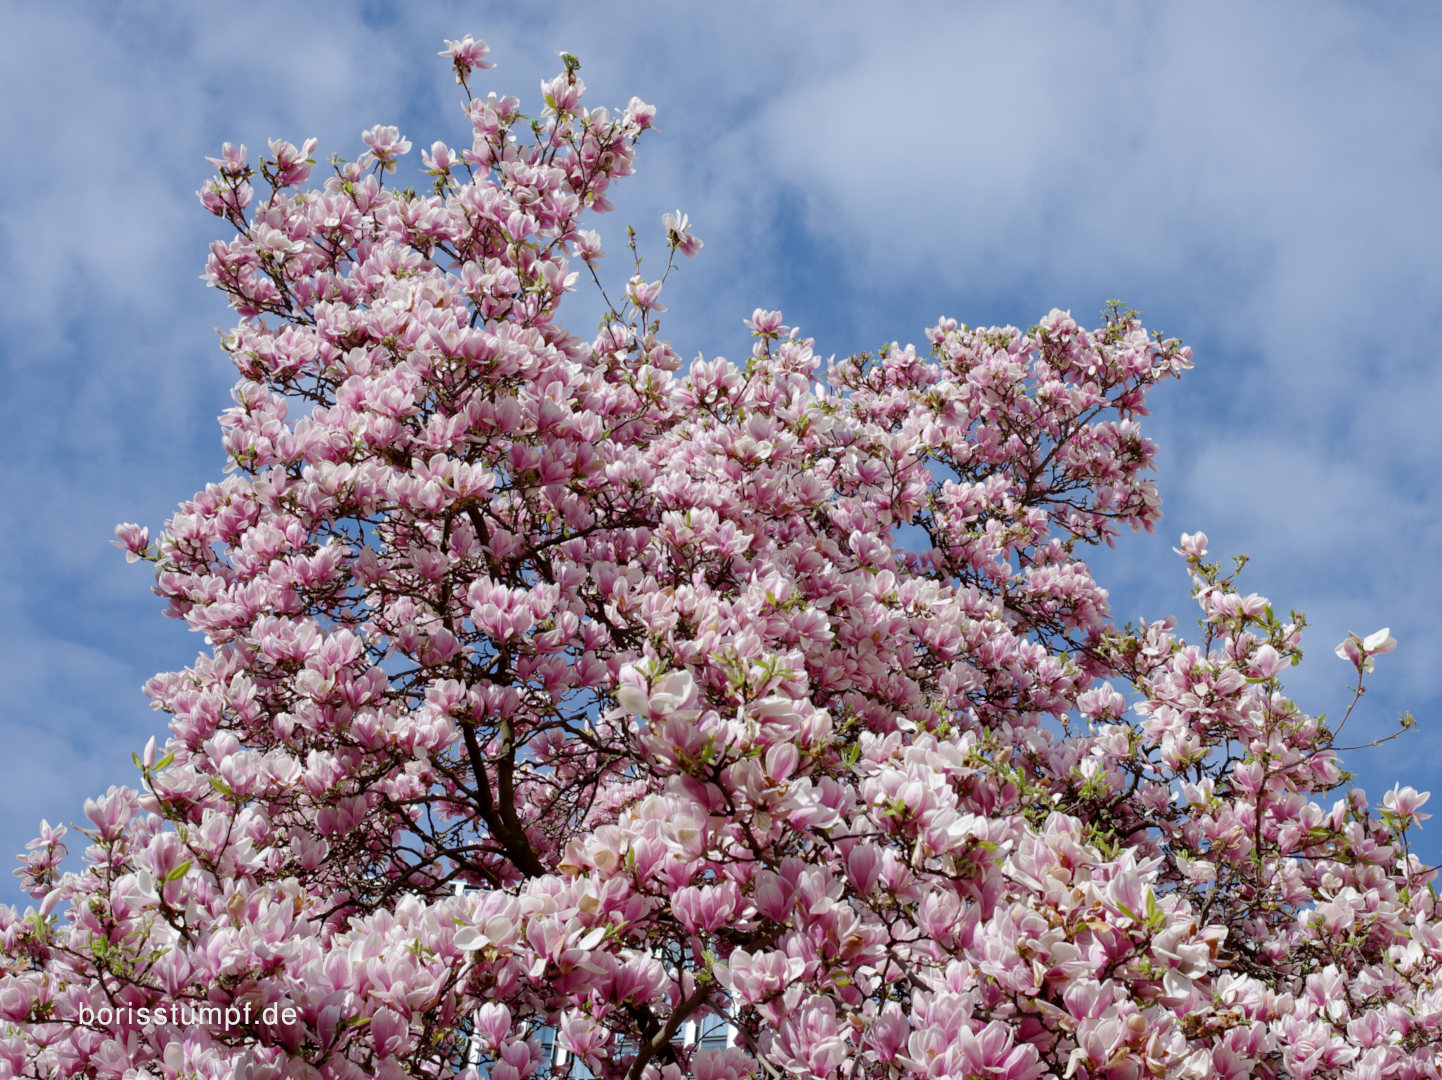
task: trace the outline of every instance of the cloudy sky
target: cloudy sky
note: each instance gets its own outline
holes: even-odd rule
[[[0,534],[0,731],[8,766],[0,791],[0,850],[18,852],[41,819],[77,821],[84,796],[135,780],[129,754],[163,726],[138,689],[148,675],[188,664],[201,642],[161,615],[147,572],[107,545],[116,521],[160,525],[178,501],[221,473],[217,417],[233,380],[215,339],[228,311],[197,279],[217,227],[193,197],[220,142],[319,137],[321,156],[357,156],[363,127],[396,122],[417,146],[468,139],[455,85],[435,51],[468,31],[491,42],[496,69],[479,75],[476,88],[520,95],[531,113],[562,48],[580,55],[591,104],[624,104],[633,93],[658,106],[658,127],[601,231],[614,239],[627,221],[658,241],[662,211],[685,209],[707,246],[667,287],[668,332],[683,355],[745,355],[743,319],[757,306],[779,308],[828,354],[917,340],[943,314],[971,324],[1030,324],[1055,306],[1088,320],[1116,296],[1195,348],[1197,370],[1156,394],[1148,432],[1160,441],[1165,520],[1157,535],[1128,537],[1095,565],[1120,617],[1194,616],[1181,563],[1170,552],[1181,531],[1206,530],[1214,553],[1250,552],[1247,586],[1310,617],[1308,659],[1289,686],[1309,711],[1341,711],[1349,671],[1331,652],[1344,633],[1390,626],[1399,641],[1347,729],[1350,743],[1383,737],[1404,707],[1420,720],[1412,737],[1344,757],[1376,800],[1397,781],[1428,790],[1442,768],[1442,637],[1434,614],[1442,597],[1442,422],[1442,253],[1442,8],[1426,3],[913,3],[900,15],[863,3],[586,4],[442,3],[5,3],[0,222],[1,489],[8,525]],[[1423,832],[1423,856],[1442,862],[1442,824]],[[583,299],[574,326],[593,324]]]

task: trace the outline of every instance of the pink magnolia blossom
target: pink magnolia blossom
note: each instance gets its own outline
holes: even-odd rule
[[[474,39],[469,33],[459,40],[446,40],[446,48],[437,54],[449,58],[453,61],[457,82],[463,85],[467,83],[471,70],[481,70],[495,67],[494,63],[483,59],[489,52],[489,46],[486,42]]]
[[[361,165],[376,164],[386,172],[395,172],[397,159],[411,150],[411,142],[404,138],[396,127],[387,125],[376,125],[362,133],[362,140],[369,149],[361,158]]]
[[[1430,793],[1417,791],[1410,786],[1402,787],[1399,783],[1383,797],[1383,805],[1385,809],[1403,819],[1407,819],[1419,823],[1417,827],[1421,828],[1420,822],[1431,817],[1430,814],[1419,812],[1421,806],[1425,805],[1430,798]]]
[[[674,213],[663,214],[663,224],[669,243],[688,257],[694,257],[704,244],[690,232],[689,218],[678,210]]]
[[[1363,673],[1371,673],[1375,666],[1374,657],[1394,650],[1397,644],[1395,638],[1391,636],[1389,628],[1384,628],[1369,635],[1364,639],[1353,633],[1335,648],[1336,655],[1354,665]]]
[[[135,562],[144,557],[149,548],[150,540],[149,529],[129,522],[116,526],[115,533],[117,538],[112,544],[125,550],[127,562]]]

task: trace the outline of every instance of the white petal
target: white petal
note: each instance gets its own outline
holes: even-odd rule
[[[644,689],[633,684],[626,684],[619,687],[616,693],[617,701],[620,706],[627,714],[644,716],[650,713],[649,698]]]
[[[1384,628],[1368,635],[1364,642],[1364,651],[1371,653],[1383,653],[1392,651],[1396,645],[1396,640],[1390,634],[1390,628]]]
[[[463,927],[455,934],[454,943],[457,948],[464,951],[473,951],[481,949],[492,943],[484,933],[474,927]]]

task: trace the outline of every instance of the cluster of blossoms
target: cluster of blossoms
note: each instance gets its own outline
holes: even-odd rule
[[[137,755],[140,782],[86,802],[84,867],[63,872],[65,829],[44,827],[20,871],[38,907],[0,910],[0,1077],[540,1080],[577,1064],[607,1080],[819,1078],[1413,1078],[1442,1076],[1442,934],[1428,870],[1406,847],[1425,795],[1396,788],[1375,815],[1339,768],[1333,730],[1283,697],[1279,677],[1300,655],[1300,628],[1206,560],[1205,536],[1182,539],[1204,627],[1191,645],[1166,621],[1120,630],[1078,551],[1159,519],[1151,445],[1137,426],[1151,386],[1190,367],[1190,352],[1116,307],[1091,331],[1056,310],[1028,331],[939,323],[928,342],[825,363],[778,312],[755,311],[749,357],[683,362],[656,330],[662,282],[635,275],[590,342],[555,321],[577,261],[597,273],[601,240],[580,224],[630,168],[652,108],[589,109],[571,56],[532,121],[512,98],[469,96],[488,49],[468,36],[445,50],[467,95],[470,145],[423,152],[431,195],[385,185],[412,145],[393,127],[370,128],[363,157],[308,189],[314,144],[273,143],[257,169],[228,144],[200,201],[236,231],[212,247],[207,274],[241,318],[223,344],[241,377],[222,423],[232,471],[181,506],[158,539],[135,525],[117,530],[128,558],[154,563],[157,591],[207,645],[193,666],[147,684],[170,735]],[[1393,643],[1385,631],[1340,648],[1359,679]],[[733,1046],[703,1049],[684,1035],[709,1018],[730,1026]],[[671,257],[701,247],[680,212],[663,222]],[[207,1004],[245,1020],[220,1026],[180,1022]]]

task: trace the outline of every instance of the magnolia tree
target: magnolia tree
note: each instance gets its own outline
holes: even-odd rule
[[[1119,629],[1080,553],[1159,519],[1151,444],[1136,423],[1153,385],[1190,367],[1189,351],[1113,306],[1094,330],[1055,310],[1028,331],[938,323],[928,343],[827,362],[777,312],[755,311],[749,358],[683,361],[658,332],[660,277],[631,276],[589,342],[561,328],[557,307],[582,271],[601,285],[599,236],[581,227],[631,165],[652,108],[587,109],[572,56],[532,120],[511,97],[469,95],[488,48],[468,37],[448,46],[472,131],[461,150],[436,142],[420,157],[434,190],[422,195],[387,182],[411,144],[390,126],[365,132],[365,153],[309,187],[314,145],[275,142],[256,164],[227,144],[200,201],[235,232],[211,248],[207,274],[240,318],[223,345],[241,375],[222,423],[231,472],[182,505],[158,538],[125,524],[118,541],[207,646],[192,667],[148,682],[170,735],[137,755],[139,782],[86,802],[84,867],[63,872],[66,829],[44,825],[19,871],[38,907],[0,910],[0,1076],[141,1078],[596,1077],[637,1080],[902,1077],[1436,1077],[1442,1074],[1442,937],[1429,870],[1407,848],[1425,794],[1397,787],[1374,809],[1339,766],[1334,728],[1285,698],[1279,678],[1300,656],[1300,621],[1239,590],[1193,533],[1180,546],[1202,614],[1200,638],[1188,645],[1168,620]],[[1393,640],[1384,631],[1338,648],[1361,681]],[[680,214],[664,220],[670,257],[701,247]],[[727,1046],[698,1046],[700,1023],[726,1024]]]

